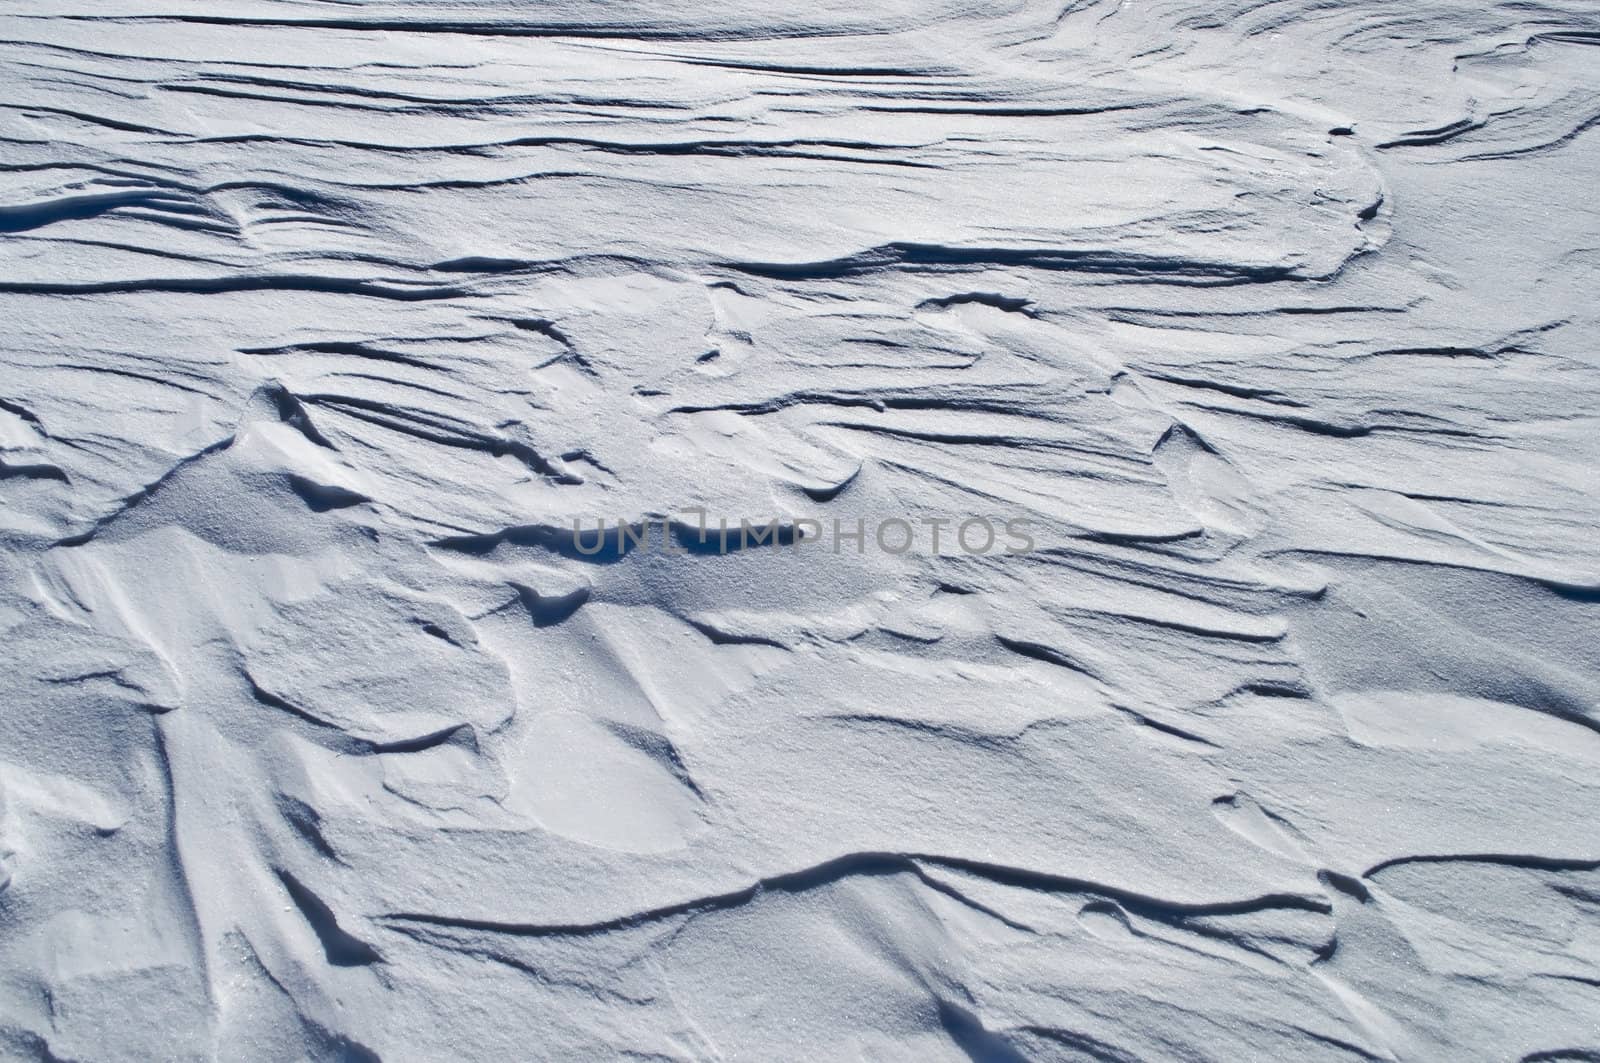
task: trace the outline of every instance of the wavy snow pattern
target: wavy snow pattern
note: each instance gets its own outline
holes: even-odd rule
[[[1600,441],[1597,13],[1578,0],[924,2],[512,4],[499,0],[32,0],[0,4],[0,633],[0,1047],[24,1059],[1593,1059],[1599,962]],[[1026,518],[1037,549],[979,555],[796,547],[806,520]],[[692,511],[780,523],[777,541],[723,553],[689,522]],[[596,516],[669,535],[679,551],[581,547]]]

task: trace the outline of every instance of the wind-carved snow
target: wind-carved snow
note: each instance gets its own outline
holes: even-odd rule
[[[1600,775],[1597,325],[1600,20],[1588,3],[1198,2],[682,4],[56,0],[3,5],[0,123],[0,632],[0,1045],[31,1059],[1581,1059],[1600,1053]],[[1031,522],[1031,551],[882,550],[870,528],[977,517]],[[783,528],[782,541],[713,551],[688,531],[697,514]],[[587,552],[571,528],[603,521],[657,534],[654,547]],[[868,542],[825,542],[865,520]]]

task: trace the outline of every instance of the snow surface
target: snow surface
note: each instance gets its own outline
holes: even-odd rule
[[[815,0],[807,4],[471,0],[4,0],[0,16],[0,1045],[7,1060],[1571,1060],[1600,1058],[1600,720],[1600,9],[1593,0]],[[1029,528],[1033,549],[952,549],[959,523]],[[723,550],[698,522],[778,521],[778,541]],[[590,553],[572,529],[601,519],[654,540]],[[873,540],[884,521],[904,521],[918,541],[897,553]]]

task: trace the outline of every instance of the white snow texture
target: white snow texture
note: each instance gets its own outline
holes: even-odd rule
[[[0,1058],[37,1061],[1012,1060],[1600,1060],[1600,2],[1547,0],[0,0]]]

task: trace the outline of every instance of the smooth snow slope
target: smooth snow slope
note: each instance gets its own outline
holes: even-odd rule
[[[1593,0],[1249,0],[646,2],[493,0],[5,0],[0,13],[0,1039],[8,1060],[974,1060],[1600,1059],[1600,9]],[[681,552],[576,550],[573,520],[670,524]],[[808,537],[721,553],[695,539],[693,507]],[[1032,552],[950,550],[950,528],[968,517],[1032,521]],[[901,554],[870,541],[887,518],[925,536]],[[926,520],[948,520],[944,550],[928,549]],[[864,519],[867,548],[832,537]]]

